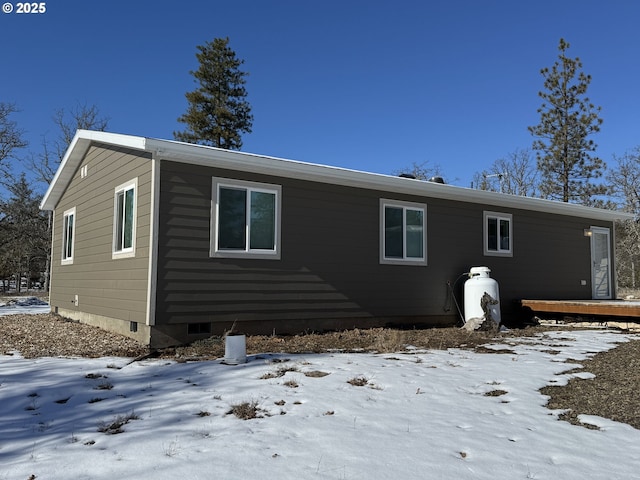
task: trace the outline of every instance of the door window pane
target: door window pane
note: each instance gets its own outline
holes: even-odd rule
[[[594,298],[610,298],[610,260],[609,237],[609,233],[603,233],[595,232],[592,237],[593,282],[594,280],[593,290]]]

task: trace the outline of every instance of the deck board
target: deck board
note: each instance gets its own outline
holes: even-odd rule
[[[568,314],[589,315],[615,316],[624,317],[636,317],[640,318],[640,301],[610,300],[552,300],[522,299],[520,302],[523,307],[527,307],[536,312],[564,313]]]

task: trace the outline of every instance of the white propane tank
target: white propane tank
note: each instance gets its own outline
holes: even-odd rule
[[[499,299],[499,289],[497,281],[490,277],[490,269],[484,265],[480,267],[472,267],[469,272],[469,278],[464,285],[464,306],[465,322],[467,322],[472,318],[480,318],[484,316],[484,312],[481,304],[482,296],[486,293],[492,297],[497,303],[488,305],[490,314],[493,321],[499,324],[501,320]]]

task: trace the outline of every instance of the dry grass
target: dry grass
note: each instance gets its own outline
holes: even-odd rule
[[[284,366],[279,368],[275,371],[266,373],[261,376],[260,379],[266,379],[279,378],[285,376],[289,372],[297,372],[299,367],[293,366]]]
[[[474,348],[493,341],[503,341],[510,338],[522,336],[529,336],[546,331],[544,327],[531,327],[526,329],[516,330],[498,334],[487,332],[470,332],[457,328],[439,328],[415,330],[401,330],[384,328],[356,329],[336,332],[314,333],[286,336],[248,336],[246,340],[246,348],[249,355],[265,353],[286,353],[290,354],[336,352],[359,352],[392,353],[406,351],[408,346],[423,349]],[[165,349],[160,353],[164,356],[182,358],[219,358],[224,356],[224,340],[218,336],[185,346]]]
[[[123,427],[132,420],[136,420],[140,418],[133,412],[126,415],[118,415],[115,419],[110,422],[101,422],[98,427],[98,431],[103,433],[110,434],[118,434],[124,432]]]
[[[230,410],[226,414],[233,414],[238,418],[244,420],[248,420],[262,417],[262,409],[258,405],[257,401],[253,401],[249,402],[243,402],[238,404],[232,405]]]
[[[330,373],[321,371],[315,370],[314,371],[304,372],[304,374],[306,377],[317,378],[321,378],[326,376]]]
[[[508,392],[504,390],[498,389],[494,390],[492,390],[483,394],[486,396],[494,397],[506,395]]]
[[[358,386],[359,387],[368,385],[369,381],[366,377],[355,377],[349,380],[346,382],[354,386]]]

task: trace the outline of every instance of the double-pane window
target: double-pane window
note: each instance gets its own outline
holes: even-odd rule
[[[212,227],[212,237],[214,241],[212,256],[224,256],[263,255],[267,258],[277,258],[279,254],[279,203],[280,187],[269,185],[238,181],[228,181],[221,179],[214,179],[214,207]]]
[[[381,201],[381,222],[382,226],[381,241],[382,245],[381,252],[381,263],[403,263],[426,264],[426,205],[403,202],[393,203],[389,201]]]
[[[484,212],[484,251],[485,255],[494,256],[512,256],[512,215],[492,212]]]

